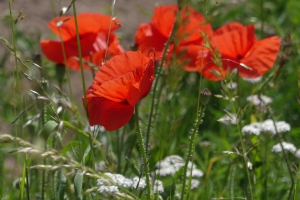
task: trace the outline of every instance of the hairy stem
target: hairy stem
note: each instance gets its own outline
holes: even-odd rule
[[[149,165],[145,148],[142,135],[141,132],[139,124],[139,120],[138,105],[136,105],[135,108],[135,115],[136,119],[135,121],[136,123],[137,135],[139,143],[140,150],[142,157],[145,173],[146,178],[147,190],[147,199],[153,200],[153,193],[152,193],[150,177],[149,170]]]
[[[198,113],[193,127],[191,136],[190,141],[188,153],[184,168],[183,175],[183,183],[181,195],[181,200],[183,200],[185,196],[187,191],[189,191],[189,188],[186,188],[186,187],[188,164],[190,160],[193,160],[193,156],[195,148],[195,138],[198,128],[200,124],[205,110],[205,106],[202,106],[201,104],[200,108],[199,113]]]

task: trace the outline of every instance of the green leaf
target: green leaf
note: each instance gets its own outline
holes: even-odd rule
[[[20,198],[23,199],[24,199],[24,190],[26,179],[26,162],[24,162],[22,173],[22,178],[20,184],[20,196],[21,194]]]
[[[82,160],[84,165],[86,165],[88,162],[90,158],[91,149],[89,144],[85,151],[83,156],[83,160]]]
[[[140,173],[136,166],[131,162],[132,161],[128,159],[130,158],[125,157],[126,162],[128,163],[132,171],[136,176],[140,176]]]
[[[61,154],[61,155],[65,156],[68,151],[78,145],[80,143],[77,141],[72,141],[69,143],[62,149]]]
[[[83,198],[82,193],[83,176],[83,174],[81,170],[77,170],[76,174],[74,178],[74,187],[76,198],[80,200]]]
[[[39,134],[40,135],[46,139],[48,138],[48,137],[54,130],[58,125],[58,123],[54,121],[51,120],[49,121],[45,124],[43,128]]]

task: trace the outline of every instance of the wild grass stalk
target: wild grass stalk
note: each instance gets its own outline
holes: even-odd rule
[[[181,197],[182,200],[186,199],[186,196],[188,196],[190,191],[190,188],[186,188],[186,182],[189,181],[191,181],[191,177],[187,181],[187,175],[188,165],[191,160],[193,160],[193,156],[195,148],[195,138],[198,131],[198,128],[202,121],[202,117],[204,116],[204,113],[206,105],[201,105],[200,110],[197,116],[193,126],[190,138],[190,142],[188,150],[188,152],[184,168],[183,173],[183,177]],[[190,182],[189,183],[190,186]],[[191,169],[192,171],[192,168]]]
[[[62,36],[60,28],[58,28],[59,37],[61,44],[62,51],[64,62],[64,67],[68,68],[68,64],[66,54],[65,48],[62,38]],[[74,98],[71,84],[70,77],[68,69],[65,70],[68,84],[70,95],[71,102],[74,103]],[[54,4],[53,0],[50,0],[51,4],[52,11],[55,17],[59,16],[56,13]],[[62,90],[62,86],[60,86],[61,91]]]
[[[153,200],[154,198],[151,183],[150,176],[149,163],[147,154],[144,143],[143,139],[143,135],[142,135],[139,123],[139,118],[138,105],[136,105],[135,108],[135,114],[136,120],[135,120],[137,135],[138,140],[139,144],[140,152],[142,156],[142,165],[145,172],[146,179],[147,197],[148,200]]]

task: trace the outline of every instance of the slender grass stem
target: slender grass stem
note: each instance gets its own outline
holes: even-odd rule
[[[86,108],[87,106],[86,89],[85,80],[83,65],[82,55],[81,48],[79,32],[78,23],[77,19],[76,6],[75,1],[73,1],[72,5],[73,9],[74,19],[76,32],[76,36],[78,51],[80,67],[81,73],[82,83],[84,98],[84,102]],[[88,109],[86,109],[87,117],[88,115]]]
[[[143,136],[142,136],[139,124],[139,118],[138,105],[136,105],[135,108],[135,115],[136,119],[135,121],[136,123],[137,135],[139,143],[141,155],[142,155],[143,165],[145,171],[146,181],[147,195],[147,199],[153,200],[151,199],[155,198],[153,197],[153,193],[151,188],[151,184],[149,170],[149,165],[145,148],[143,140]]]
[[[288,199],[292,199],[291,198],[293,192],[293,190],[295,183],[295,181],[293,176],[293,172],[290,166],[287,156],[286,151],[284,149],[282,142],[283,142],[281,136],[279,134],[277,127],[275,123],[275,120],[272,113],[269,108],[268,106],[267,109],[267,110],[269,114],[271,119],[272,119],[274,128],[275,128],[276,134],[274,135],[276,135],[279,142],[280,146],[281,147],[283,156],[287,166],[291,181],[291,187],[289,193]]]
[[[184,168],[183,175],[183,183],[181,195],[181,200],[185,199],[185,196],[187,192],[187,189],[189,192],[189,188],[186,188],[187,174],[188,164],[190,160],[193,160],[193,156],[195,148],[195,138],[197,131],[198,133],[198,128],[201,122],[205,109],[206,106],[202,106],[201,104],[200,108],[199,113],[198,113],[193,127],[191,136],[190,141],[188,153]]]
[[[114,13],[114,8],[116,1],[117,0],[112,0],[111,13],[111,18],[108,31],[107,39],[106,43],[106,47],[107,47],[105,51],[105,55],[104,60],[106,61],[107,56],[108,52],[109,41],[109,37],[111,32],[112,20]]]
[[[20,85],[20,80],[18,63],[17,54],[16,40],[15,35],[15,21],[13,17],[12,10],[12,6],[13,0],[10,0],[8,1],[9,5],[10,24],[11,28],[11,38],[13,47],[14,59],[16,68],[17,69],[13,70],[13,76],[15,80],[14,89],[13,88],[14,99],[19,100],[18,95],[21,90]],[[15,125],[15,129],[14,130],[15,136],[17,136],[19,131],[17,125]],[[29,184],[26,184],[27,196],[29,200]],[[17,107],[15,103],[14,108],[14,114],[16,117],[17,111]],[[24,165],[27,166],[27,156],[25,156]],[[19,166],[19,155],[17,155],[17,160],[18,166]],[[17,166],[17,170],[19,177],[20,175],[19,167],[18,168]],[[24,196],[20,192],[19,196],[20,198]],[[21,131],[22,135],[24,135],[23,130],[22,128]],[[20,110],[22,110],[22,105],[21,103]],[[18,143],[16,143],[17,148],[18,147]],[[23,123],[23,118],[21,118],[22,120]]]
[[[74,102],[74,98],[73,94],[72,89],[70,78],[69,72],[68,69],[68,65],[67,60],[66,53],[64,45],[62,38],[61,31],[59,27],[58,29],[60,42],[61,42],[62,53],[63,53],[64,64],[67,69],[65,71],[67,79],[69,90],[71,98],[71,102],[73,103]],[[58,16],[57,15],[55,11],[53,0],[51,0],[51,3],[52,11],[54,14],[54,16]]]
[[[246,158],[246,153],[243,141],[243,138],[240,125],[238,120],[237,123],[236,123],[239,135],[239,137],[242,149],[242,152],[244,160],[245,167],[248,181],[249,186],[250,198],[252,200],[254,199],[253,194],[252,182],[251,182],[249,170],[247,165],[248,161],[247,156]],[[231,99],[233,98],[230,95],[230,99],[229,101],[234,113],[237,114],[236,108],[235,107]]]

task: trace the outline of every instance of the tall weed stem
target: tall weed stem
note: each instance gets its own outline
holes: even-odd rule
[[[243,138],[240,125],[239,122],[238,118],[236,123],[239,135],[239,137],[242,149],[242,153],[244,160],[244,162],[246,170],[247,177],[249,186],[250,198],[252,200],[254,199],[253,195],[253,191],[252,184],[249,171],[248,167],[247,163],[248,165],[248,160],[246,156],[246,153],[243,141]],[[231,96],[229,101],[234,113],[237,114],[237,112],[232,100],[232,98]]]
[[[143,164],[145,172],[146,180],[147,195],[147,199],[153,200],[153,193],[152,193],[150,177],[149,170],[149,165],[145,148],[143,140],[143,136],[142,136],[139,124],[139,118],[138,105],[135,105],[135,115],[136,119],[135,121],[136,123],[137,135],[139,143],[140,151],[142,156]]]
[[[193,160],[193,156],[195,148],[195,138],[197,131],[198,133],[198,128],[201,123],[203,115],[204,115],[205,108],[206,106],[201,105],[198,113],[193,127],[191,136],[190,141],[188,153],[184,168],[183,175],[183,183],[181,196],[181,200],[183,200],[188,189],[189,192],[189,188],[186,188],[186,187],[188,164],[190,160]]]

